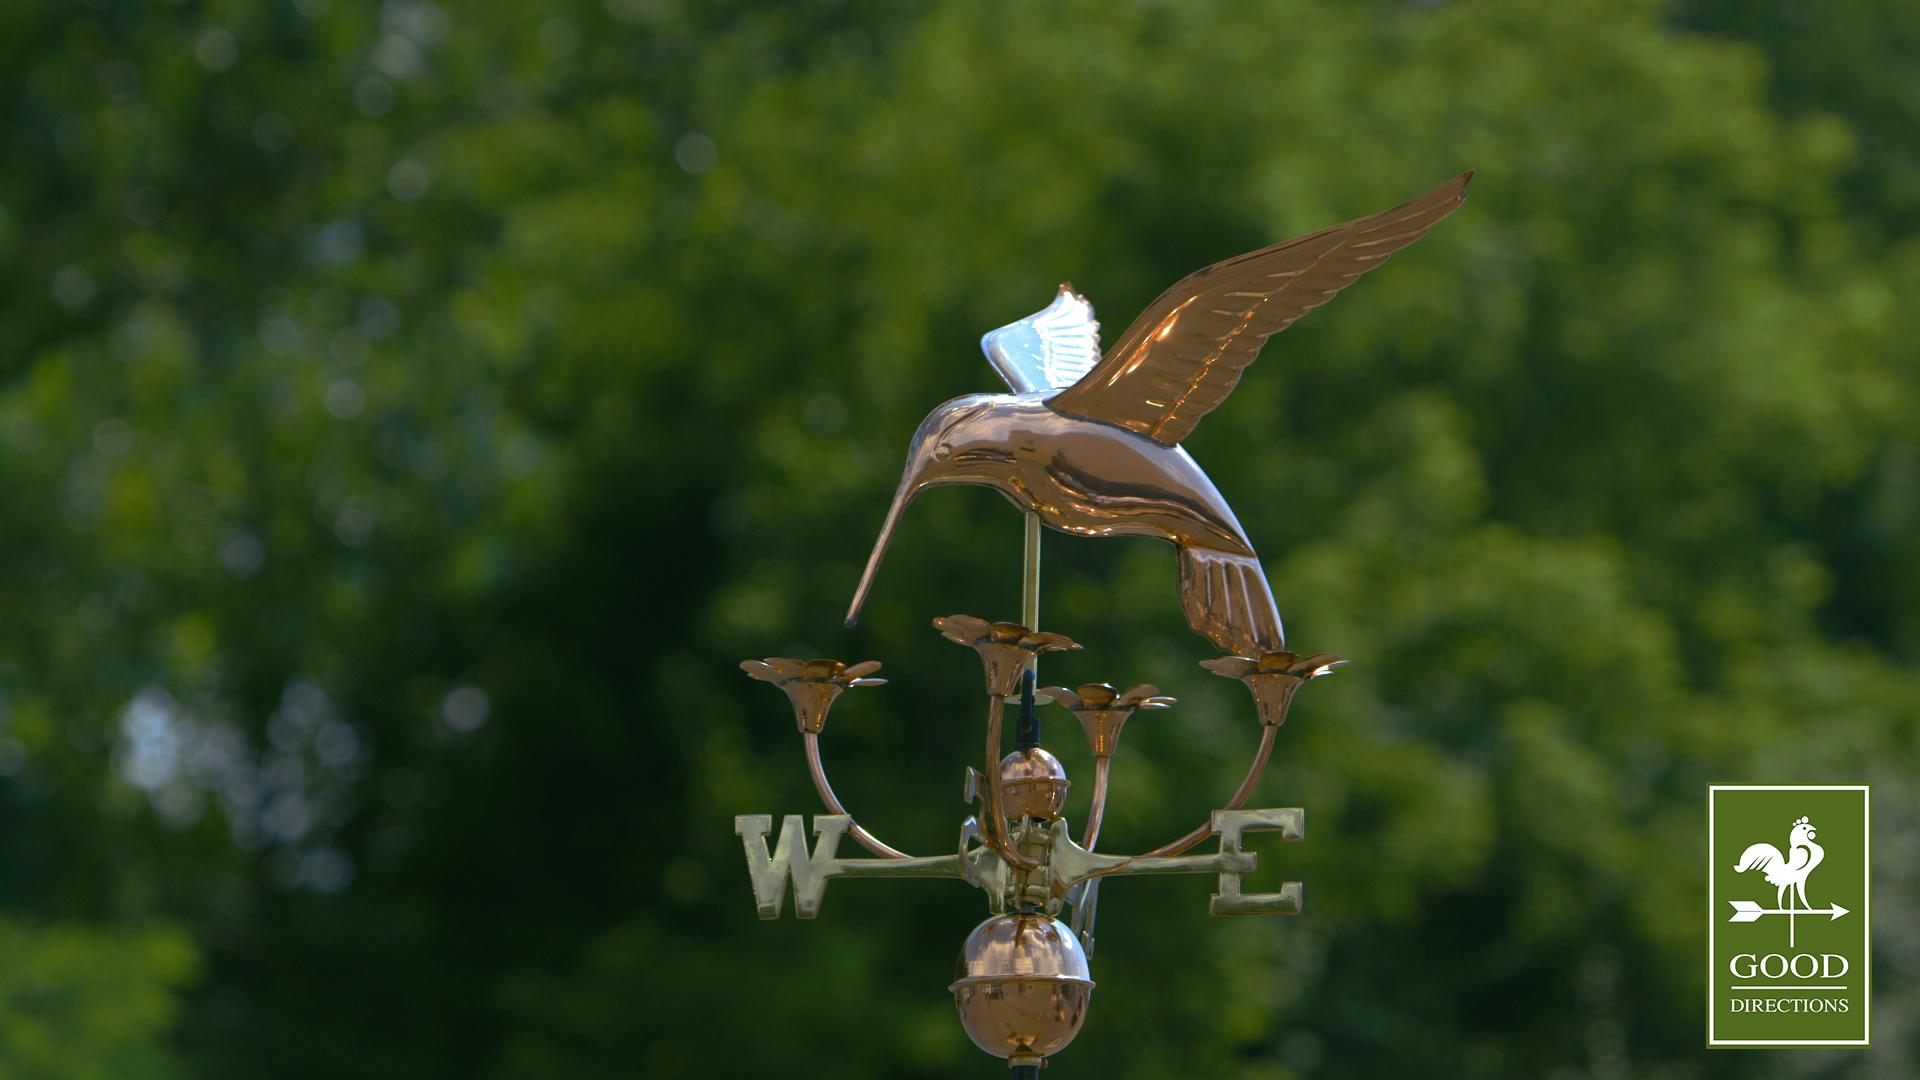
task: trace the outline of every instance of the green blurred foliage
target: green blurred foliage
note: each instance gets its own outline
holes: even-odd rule
[[[1912,908],[1920,736],[1920,306],[1920,101],[1911,90],[1920,23],[1905,3],[1569,3],[697,5],[661,0],[526,5],[28,1],[0,13],[0,288],[0,912],[0,1075],[369,1076],[990,1076],[942,990],[980,899],[949,882],[839,883],[816,923],[755,921],[731,816],[813,808],[783,702],[732,669],[746,655],[881,656],[894,685],[842,703],[825,740],[843,798],[886,839],[921,852],[951,844],[980,720],[974,663],[926,628],[931,615],[1016,611],[1019,516],[987,492],[944,490],[914,506],[859,629],[838,623],[917,419],[945,396],[994,387],[976,336],[1042,306],[1065,277],[1096,301],[1111,337],[1165,285],[1203,263],[1392,204],[1468,167],[1480,172],[1463,212],[1281,339],[1189,441],[1262,549],[1294,641],[1356,662],[1302,694],[1257,801],[1310,809],[1308,843],[1264,850],[1265,873],[1308,883],[1304,918],[1209,921],[1200,879],[1122,881],[1104,891],[1092,1018],[1055,1069],[1082,1076],[1911,1076],[1920,1053],[1920,936],[1899,916],[1878,918],[1871,1053],[1703,1051],[1702,790],[1710,780],[1873,782],[1880,912]],[[1089,648],[1047,663],[1048,681],[1155,681],[1183,703],[1130,727],[1102,842],[1137,850],[1198,821],[1232,786],[1255,739],[1239,689],[1193,666],[1210,652],[1179,620],[1171,553],[1153,544],[1048,538],[1044,620]],[[1059,719],[1051,741],[1079,778],[1088,760]]]
[[[190,940],[176,929],[131,926],[108,931],[65,925],[26,925],[10,920],[0,923],[0,1039],[0,1079],[163,1077],[179,1075],[178,1062],[165,1041],[181,1010],[180,990],[193,977],[197,955]]]

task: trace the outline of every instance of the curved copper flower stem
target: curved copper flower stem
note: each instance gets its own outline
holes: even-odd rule
[[[986,756],[986,774],[987,818],[982,833],[989,845],[1009,866],[1022,870],[1035,869],[1039,863],[1022,855],[1014,849],[1006,830],[1000,775],[1001,739],[1005,696],[1000,694],[990,694],[985,746]]]
[[[1080,845],[1088,851],[1095,851],[1104,815],[1104,806],[1108,795],[1111,755],[1100,755],[1095,758],[1095,777],[1088,818]],[[1087,942],[1092,942],[1091,934],[1099,887],[1099,878],[1086,883],[1075,908],[1071,928]]]
[[[1081,844],[1088,851],[1095,850],[1104,815],[1104,807],[1108,793],[1111,756],[1095,757],[1095,773],[1089,813]]]
[[[802,732],[809,771],[816,790],[830,811],[835,814],[851,817],[835,794],[826,775],[822,761],[817,732]],[[904,859],[910,856],[885,844],[858,823],[850,824],[848,835],[870,852],[883,858]]]
[[[1254,761],[1238,789],[1222,809],[1238,810],[1250,796],[1270,758],[1278,726],[1263,725],[1261,739]],[[1193,847],[1212,833],[1211,817],[1210,819],[1180,838],[1144,854],[1143,858],[1177,855]]]
[[[1095,778],[1088,818],[1081,845],[1087,851],[1095,851],[1104,813],[1104,806],[1108,792],[1111,756],[1104,754],[1095,757]],[[1095,878],[1084,885],[1076,903],[1070,926],[1074,933],[1081,937],[1085,947],[1092,950],[1092,932],[1097,906],[1100,878]]]

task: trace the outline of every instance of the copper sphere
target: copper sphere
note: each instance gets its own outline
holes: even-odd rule
[[[1038,912],[999,915],[978,925],[969,935],[960,954],[956,981],[950,985],[963,1026],[974,1043],[984,1051],[1017,1064],[1032,1064],[1067,1047],[1081,1028],[1093,988],[1086,957],[1077,935],[1065,923]]]
[[[1060,817],[1070,785],[1063,765],[1054,755],[1041,747],[1011,752],[999,763],[1003,810],[1007,817],[1017,819],[1027,817],[1050,821]]]

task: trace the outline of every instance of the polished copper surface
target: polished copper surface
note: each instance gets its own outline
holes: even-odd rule
[[[987,769],[985,773],[986,819],[981,825],[982,839],[1011,867],[1018,871],[1032,870],[1039,865],[1038,861],[1023,854],[1015,848],[1008,828],[1004,794],[998,766],[1001,750],[1005,695],[990,693],[985,739]]]
[[[1084,828],[1082,842],[1088,849],[1095,849],[1104,818],[1104,811],[1110,786],[1111,757],[1104,756],[1094,759],[1095,772],[1087,822]]]
[[[803,741],[810,776],[818,794],[831,812],[843,816],[848,813],[837,797],[827,777],[821,757],[818,732],[804,732]],[[849,835],[858,843],[869,851],[884,858],[908,859],[908,855],[882,842],[868,830],[856,823],[849,826]]]
[[[944,637],[976,650],[988,698],[982,771],[968,768],[962,796],[975,811],[961,822],[953,855],[914,857],[884,844],[847,815],[826,775],[819,738],[834,699],[847,688],[872,685],[878,665],[772,658],[741,663],[750,676],[779,685],[791,702],[814,786],[831,813],[814,817],[811,851],[799,816],[787,815],[771,851],[769,814],[736,816],[760,917],[776,918],[790,881],[798,917],[815,917],[827,882],[837,877],[955,877],[983,891],[994,915],[969,935],[951,991],[969,1038],[1014,1066],[1042,1064],[1080,1031],[1093,987],[1087,962],[1101,881],[1131,874],[1211,874],[1218,879],[1208,910],[1215,915],[1290,915],[1302,911],[1303,884],[1284,880],[1277,891],[1254,891],[1246,881],[1260,861],[1242,842],[1247,833],[1276,832],[1289,842],[1305,839],[1303,808],[1242,809],[1263,775],[1297,689],[1345,662],[1331,653],[1304,655],[1286,650],[1279,613],[1255,550],[1226,501],[1179,443],[1227,396],[1267,339],[1421,236],[1461,204],[1470,173],[1393,209],[1207,267],[1174,285],[1143,312],[1103,357],[1091,304],[1065,284],[1048,307],[985,336],[982,347],[1015,394],[969,394],[934,408],[913,436],[901,478],[847,613],[849,626],[858,617],[907,505],[931,486],[962,484],[990,487],[1024,511],[1020,624],[955,614],[932,620]],[[1085,537],[1146,536],[1176,545],[1182,611],[1192,629],[1235,654],[1204,662],[1207,671],[1243,682],[1253,700],[1261,738],[1237,791],[1197,829],[1141,855],[1097,851],[1119,738],[1133,713],[1174,705],[1153,686],[1092,683],[1037,691],[1076,714],[1095,762],[1091,801],[1080,844],[1063,815],[1069,784],[1059,759],[1035,745],[1002,754],[1006,704],[1045,653],[1080,648],[1065,635],[1038,630],[1041,526]],[[880,858],[841,859],[836,847],[849,836]],[[1211,835],[1221,844],[1213,854],[1183,854]]]
[[[1104,818],[1105,807],[1110,787],[1111,756],[1100,756],[1095,759],[1094,785],[1087,821],[1080,841],[1087,850],[1096,850]],[[1085,883],[1075,900],[1070,926],[1083,943],[1090,955],[1094,947],[1095,935],[1094,931],[1101,883],[1098,879]]]
[[[1110,787],[1111,760],[1126,720],[1139,710],[1164,710],[1177,702],[1175,698],[1158,695],[1158,687],[1144,683],[1122,691],[1107,683],[1091,683],[1069,690],[1063,687],[1047,687],[1038,692],[1073,712],[1082,727],[1095,760],[1093,789],[1081,842],[1090,850],[1097,846]],[[1076,904],[1071,928],[1091,947],[1093,939],[1094,914],[1098,902],[1099,882],[1089,882]]]
[[[1225,657],[1201,662],[1201,666],[1217,675],[1238,679],[1246,685],[1255,701],[1257,715],[1262,727],[1262,736],[1253,761],[1239,787],[1224,806],[1228,810],[1238,810],[1250,796],[1270,758],[1277,730],[1284,723],[1294,692],[1307,681],[1330,673],[1348,662],[1332,653],[1323,652],[1308,656],[1283,651],[1265,654],[1258,658]],[[1150,851],[1150,855],[1178,855],[1204,840],[1212,831],[1211,822],[1197,827],[1181,837]]]
[[[846,617],[856,621],[906,506],[930,487],[959,484],[990,487],[1055,530],[1087,537],[1142,536],[1173,542],[1178,549],[1183,610],[1193,628],[1224,649],[1255,654],[1285,647],[1278,614],[1251,543],[1223,496],[1184,448],[1166,446],[1117,427],[1059,413],[1038,396],[972,395],[941,404],[922,424],[910,448],[907,466]]]
[[[963,1026],[974,1043],[986,1052],[1016,1063],[1031,1063],[1064,1049],[1081,1030],[1093,986],[1083,949],[1074,933],[1061,921],[1039,913],[1016,913],[993,917],[978,925],[963,944],[951,989]]]
[[[1206,414],[1226,398],[1266,341],[1419,238],[1463,204],[1470,171],[1396,207],[1208,266],[1175,283],[1140,313],[1096,367],[1051,400],[1060,412],[1119,425],[1168,445],[1180,443]]]
[[[1000,762],[1000,781],[1006,816],[1014,818],[1033,818],[1050,821],[1059,817],[1064,806],[1070,784],[1064,767],[1056,756],[1042,748],[1013,751],[1005,756]]]
[[[1254,757],[1240,785],[1223,807],[1227,810],[1238,810],[1243,806],[1255,787],[1270,759],[1278,725],[1263,725],[1261,738]],[[1173,841],[1151,850],[1146,855],[1152,857],[1174,856],[1186,851],[1206,838],[1212,831],[1211,819]]]
[[[1076,650],[1081,647],[1063,634],[1034,631],[1016,623],[992,622],[972,616],[955,614],[934,619],[933,624],[948,640],[974,648],[982,660],[988,695],[1012,696],[1018,686],[1020,678],[1037,656],[1049,652]],[[999,757],[997,752],[987,760],[991,767]]]
[[[1046,687],[1037,692],[1070,710],[1079,721],[1087,738],[1090,751],[1096,758],[1110,757],[1115,752],[1123,725],[1138,710],[1164,710],[1177,703],[1177,699],[1159,695],[1158,687],[1148,684],[1135,685],[1122,693],[1109,683],[1083,684],[1072,690],[1062,687]]]
[[[1036,861],[1016,851],[1009,836],[999,769],[1005,700],[1014,690],[1024,672],[1042,653],[1080,649],[1079,645],[1064,635],[1031,630],[1021,624],[989,621],[972,616],[957,614],[933,619],[933,625],[950,641],[974,648],[982,662],[989,702],[985,763],[987,820],[980,825],[983,839],[1011,866],[1025,871],[1038,865]]]
[[[750,677],[776,685],[788,696],[803,743],[811,780],[827,808],[837,815],[847,813],[828,782],[817,740],[834,700],[847,689],[883,685],[887,680],[870,676],[883,666],[875,659],[852,665],[829,659],[806,661],[790,658],[772,657],[759,660],[742,660],[739,665]],[[854,823],[848,833],[866,849],[885,858],[909,858],[906,854],[885,844],[865,828]]]
[[[883,666],[875,659],[849,666],[841,661],[825,659],[806,661],[791,658],[771,657],[760,660],[742,660],[738,666],[751,677],[774,684],[786,693],[792,705],[797,727],[803,733],[820,733],[833,701],[846,689],[882,685],[887,680],[868,677]]]
[[[932,410],[912,437],[903,474],[847,613],[848,624],[857,620],[905,507],[929,487],[956,483],[990,487],[1055,530],[1083,536],[1147,536],[1173,543],[1178,550],[1181,603],[1190,626],[1220,648],[1254,657],[1285,649],[1278,609],[1251,543],[1218,490],[1179,444],[1205,414],[1222,402],[1267,340],[1451,214],[1463,201],[1470,172],[1398,207],[1203,268],[1170,288],[1141,314],[1100,362],[1065,389],[961,396]],[[1015,389],[1026,389],[1076,367],[1051,358],[1083,355],[1089,334],[1098,336],[1089,305],[1068,290],[1050,308],[988,336],[987,353]]]
[[[1246,685],[1255,701],[1257,716],[1262,724],[1275,727],[1284,724],[1294,692],[1311,679],[1329,674],[1348,662],[1332,653],[1325,652],[1304,656],[1293,652],[1281,651],[1262,655],[1257,658],[1234,656],[1202,661],[1201,666],[1219,676],[1238,679]]]

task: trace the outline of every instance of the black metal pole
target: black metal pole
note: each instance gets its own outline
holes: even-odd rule
[[[1016,727],[1016,749],[1024,751],[1038,748],[1041,744],[1041,727],[1036,708],[1035,699],[1036,674],[1030,669],[1023,674],[1022,681],[1023,687],[1020,713]]]
[[[1010,1068],[1010,1080],[1039,1080],[1042,1066],[1038,1065],[1017,1065]]]

